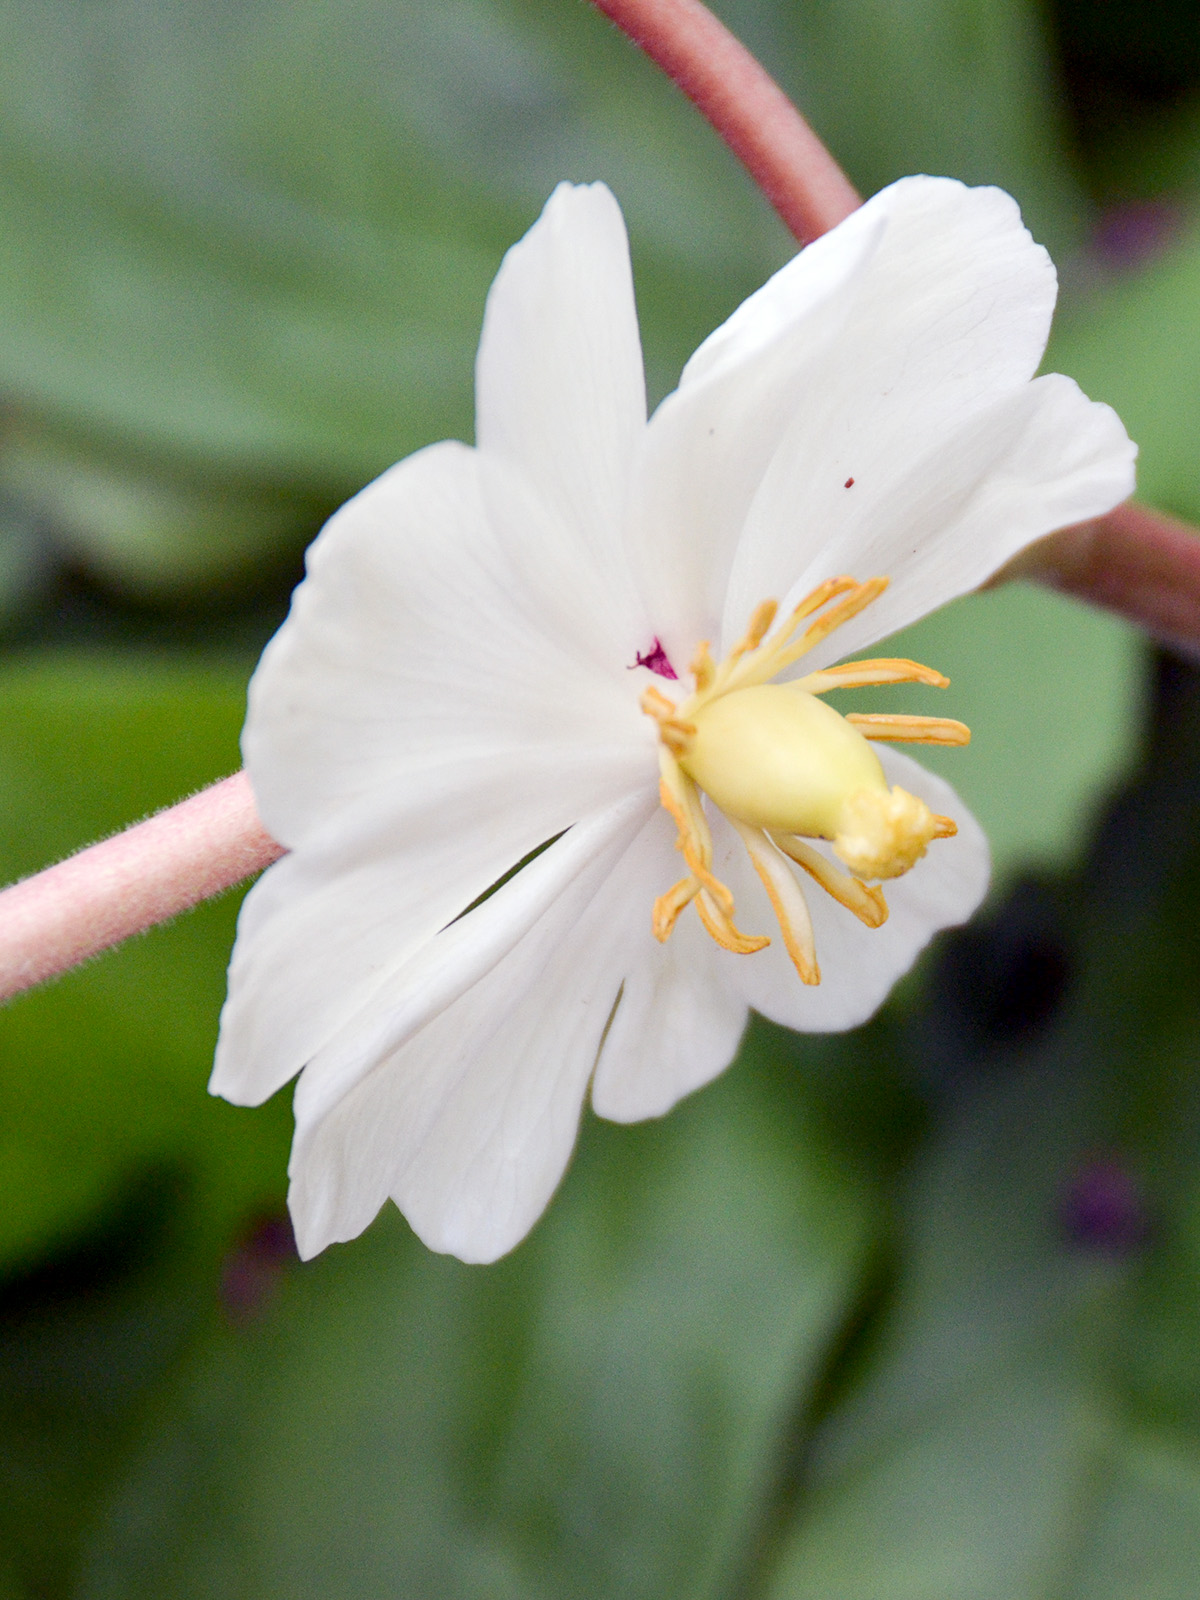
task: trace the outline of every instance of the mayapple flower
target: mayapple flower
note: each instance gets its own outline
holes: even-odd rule
[[[890,744],[965,741],[961,723],[872,712],[842,716],[821,697],[832,688],[946,680],[911,660],[859,658],[877,641],[981,583],[1035,538],[1111,509],[1132,491],[1134,450],[1116,416],[1060,375],[1036,377],[1056,296],[1054,268],[1002,191],[918,177],[892,185],[788,263],[702,344],[649,422],[626,236],[617,204],[604,186],[558,187],[532,231],[508,253],[488,298],[477,365],[477,444],[437,443],[393,467],[335,515],[309,552],[307,575],[253,679],[243,750],[263,823],[290,851],[249,893],[241,915],[212,1088],[237,1103],[259,1103],[299,1071],[290,1202],[302,1255],[360,1233],[390,1195],[430,1247],[485,1262],[512,1248],[540,1214],[565,1169],[588,1088],[596,1113],[621,1122],[656,1116],[719,1073],[734,1055],[750,1008],[797,1030],[845,1030],[868,1017],[935,931],[968,918],[986,890],[987,842],[952,790]]]

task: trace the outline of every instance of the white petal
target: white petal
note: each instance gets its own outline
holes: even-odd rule
[[[1104,513],[1132,493],[1136,451],[1111,408],[1088,400],[1070,379],[1052,374],[1030,382],[947,433],[922,456],[913,454],[911,420],[897,413],[880,420],[869,445],[873,466],[849,493],[819,472],[826,441],[821,436],[788,438],[769,471],[749,519],[745,549],[761,557],[763,575],[753,580],[757,591],[784,595],[783,613],[827,577],[844,572],[863,578],[884,574],[892,580],[881,598],[833,634],[795,670],[807,671],[862,650],[954,598],[978,587],[1026,545],[1061,527]],[[786,531],[796,516],[836,531],[814,561],[796,575]],[[731,599],[729,624],[740,611]]]
[[[771,934],[771,947],[750,956],[723,955],[724,962],[737,964],[739,986],[748,1003],[771,1020],[804,1032],[844,1031],[870,1018],[936,931],[965,922],[981,902],[989,883],[990,859],[985,834],[950,786],[909,758],[893,749],[878,749],[888,780],[923,799],[935,812],[952,817],[960,828],[956,838],[933,841],[926,856],[905,876],[882,885],[891,915],[881,928],[870,929],[813,883],[805,881],[804,891],[814,927],[822,983],[814,987],[803,986],[784,951],[766,898],[734,832],[720,818],[714,830],[718,871],[735,893],[739,924],[746,932]]]
[[[652,742],[626,675],[601,671],[576,636],[574,595],[556,610],[543,590],[535,604],[519,552],[508,548],[483,500],[478,454],[465,446],[447,442],[418,453],[390,470],[339,511],[309,550],[307,579],[297,590],[289,617],[267,648],[252,681],[243,749],[264,824],[283,843],[294,848],[348,804],[393,794],[401,833],[406,794],[415,774],[453,768],[481,790],[480,823],[486,822],[488,773],[558,753],[567,764],[593,762],[597,773],[597,804],[641,770]],[[488,500],[502,499],[504,484],[491,482]]]
[[[310,554],[310,575],[255,676],[244,744],[251,778],[266,826],[294,852],[268,872],[243,905],[212,1087],[233,1101],[255,1103],[292,1076],[403,962],[521,859],[595,807],[654,783],[654,733],[637,706],[635,681],[622,670],[601,671],[581,643],[573,596],[556,609],[549,592],[515,569],[483,508],[476,452],[450,443],[416,455],[380,479],[333,519]]]
[[[884,232],[884,218],[863,208],[845,223],[808,246],[698,349],[685,371],[679,388],[659,405],[645,433],[632,489],[627,537],[629,561],[637,575],[650,623],[675,663],[686,663],[699,638],[717,639],[731,561],[749,507],[790,418],[815,355],[835,342],[851,309],[850,285],[863,273]]]
[[[622,1123],[664,1115],[677,1101],[717,1076],[732,1061],[746,1022],[747,1006],[723,961],[723,953],[706,934],[692,907],[684,911],[666,945],[657,943],[651,929],[651,904],[680,874],[679,857],[673,849],[675,826],[660,808],[621,863],[616,893],[639,909],[627,937],[622,996],[604,1042],[592,1089],[592,1105],[600,1116]]]
[[[237,1104],[259,1104],[299,1071],[417,951],[528,854],[610,797],[595,785],[593,772],[553,758],[500,766],[481,774],[475,766],[412,773],[399,797],[385,793],[338,812],[324,829],[267,871],[241,907],[210,1090]],[[652,795],[654,768],[648,761],[642,791]]]
[[[574,1139],[583,1095],[619,986],[631,916],[642,910],[607,892],[612,874],[652,804],[638,799],[583,822],[472,913],[435,939],[306,1070],[297,1089],[290,1203],[303,1255],[362,1231],[389,1192],[428,1245],[474,1261],[493,1260],[514,1245],[535,1221],[561,1176]]]
[[[829,419],[852,431],[859,412],[905,406],[909,389],[931,396],[914,422],[913,447],[920,454],[951,426],[1031,378],[1044,347],[1055,296],[1053,265],[1021,225],[1016,204],[998,189],[970,190],[951,180],[915,178],[890,186],[791,263],[697,351],[680,387],[651,421],[634,531],[634,549],[643,548],[648,601],[656,627],[679,653],[719,625],[734,556],[754,493],[789,427],[830,441],[819,469],[840,485],[856,471],[841,461],[842,440]],[[740,630],[755,603],[782,592],[777,571],[760,555],[739,556],[726,628]],[[794,506],[787,523],[790,581],[838,530],[814,525]],[[669,593],[682,573],[683,600]]]
[[[632,593],[619,538],[634,455],[646,418],[644,377],[627,238],[620,210],[610,191],[600,183],[587,186],[558,185],[533,229],[507,253],[488,298],[476,370],[477,406],[476,441],[482,451],[520,470],[542,499],[557,525],[589,560],[603,589]]]

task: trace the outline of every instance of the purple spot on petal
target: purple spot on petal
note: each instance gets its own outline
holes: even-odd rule
[[[677,680],[678,676],[657,636],[655,636],[650,652],[638,653],[634,664],[627,670],[632,670],[636,667],[645,667],[666,679]]]
[[[1128,1255],[1146,1244],[1150,1230],[1147,1207],[1139,1185],[1127,1166],[1113,1156],[1089,1159],[1072,1175],[1064,1192],[1061,1211],[1062,1223],[1069,1239],[1078,1248],[1113,1256]]]

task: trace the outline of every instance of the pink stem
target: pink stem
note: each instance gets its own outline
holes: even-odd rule
[[[44,981],[234,885],[286,853],[261,827],[247,775],[240,771],[188,799],[9,888],[0,893],[0,1001]]]
[[[764,69],[698,0],[593,0],[684,90],[749,171],[794,235],[805,243],[843,220],[859,203],[858,196],[831,155]],[[1017,561],[1006,575],[1026,575],[1124,617],[1193,657],[1200,657],[1200,536],[1187,525],[1142,506],[1127,504],[1093,522],[1052,535]]]
[[[1135,502],[1126,502],[1101,518],[1057,532],[1021,554],[1004,573],[1005,577],[1027,576],[1125,617],[1194,660],[1200,659],[1200,539],[1195,528]]]
[[[262,828],[246,775],[240,772],[180,804],[0,893],[0,1001],[37,984],[243,880],[286,853]],[[860,199],[833,158],[772,78],[699,0],[594,0],[689,96],[750,172],[792,233],[805,243],[845,219]],[[1129,503],[1103,518],[1053,535],[1018,560],[1006,575],[1030,576],[1125,616],[1195,656],[1200,656],[1200,539],[1185,524]]]
[[[858,207],[861,199],[834,159],[786,95],[754,57],[699,0],[593,0],[597,7],[618,24],[693,101],[749,172],[794,236],[804,243],[829,230]]]

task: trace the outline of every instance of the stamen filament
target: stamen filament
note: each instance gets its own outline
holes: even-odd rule
[[[948,746],[966,746],[970,741],[971,735],[968,727],[961,722],[951,719],[913,715],[848,713],[845,719],[860,731],[866,739],[877,741],[904,742]]]
[[[652,915],[652,927],[655,938],[661,943],[667,942],[681,913],[699,893],[702,887],[699,880],[692,874],[676,883],[669,891],[655,899]]]
[[[819,708],[813,697],[833,689],[910,682],[945,688],[950,681],[938,671],[906,658],[869,658],[821,669],[768,692],[795,689],[801,698],[771,699],[769,713],[755,694],[737,712],[784,741],[801,736],[825,753],[845,790],[833,810],[796,809],[789,792],[765,808],[759,788],[744,789],[704,752],[715,738],[726,756],[738,748],[739,724],[727,727],[712,703],[741,690],[756,691],[872,603],[889,585],[886,576],[862,582],[843,576],[828,579],[803,599],[769,639],[779,606],[771,599],[756,607],[743,637],[719,664],[705,641],[697,647],[690,666],[695,690],[677,705],[655,687],[643,691],[640,705],[659,727],[660,800],[674,821],[688,874],[654,902],[652,924],[655,939],[666,942],[685,908],[694,902],[703,927],[723,949],[743,955],[768,947],[770,938],[745,934],[736,926],[733,894],[713,873],[713,842],[699,782],[739,836],[768,895],[790,957],[804,984],[821,982],[810,911],[792,862],[869,928],[880,928],[890,914],[881,889],[864,879],[899,877],[922,857],[931,838],[951,838],[958,830],[952,819],[933,814],[922,800],[884,782],[877,761],[857,739],[846,745],[847,723],[866,739],[961,746],[971,740],[967,726],[951,719],[897,714],[849,714],[842,720],[826,705],[818,710],[843,730],[836,736],[796,707]],[[832,837],[834,851],[851,871],[842,871],[808,840]],[[754,772],[757,758],[752,739],[745,757]],[[797,629],[810,617],[814,617],[798,640]],[[801,768],[800,787],[809,781]]]
[[[817,695],[839,688],[850,688],[898,683],[915,683],[942,688],[949,687],[950,680],[938,671],[911,660],[900,658],[881,658],[849,662],[824,669],[792,681],[795,688]]]
[[[694,678],[697,691],[702,692],[712,686],[716,676],[717,668],[711,654],[709,641],[702,641],[696,650],[689,669]]]
[[[888,586],[890,580],[886,577],[876,577],[861,584],[837,605],[825,612],[812,623],[798,642],[787,654],[789,662],[812,650],[835,630],[857,615],[876,599]]]
[[[882,892],[877,886],[870,886],[835,866],[815,848],[797,837],[772,830],[767,834],[777,848],[806,871],[820,886],[868,927],[877,928],[888,919],[889,909]]]
[[[782,934],[785,947],[803,983],[814,986],[821,982],[811,917],[801,888],[787,863],[762,832],[730,818],[745,846],[757,873],[769,897]]]
[[[748,661],[740,664],[721,685],[723,689],[744,688],[767,682],[786,667],[806,654],[844,623],[859,613],[885,590],[889,581],[886,577],[878,577],[861,584],[847,578],[831,579],[798,606],[782,629]],[[828,599],[840,594],[846,597],[812,622],[798,641],[790,642],[798,624]],[[823,598],[814,605],[817,595]]]
[[[770,939],[765,936],[749,936],[744,934],[734,925],[731,915],[727,916],[707,887],[701,889],[696,898],[697,911],[706,930],[719,945],[735,954],[753,954],[769,945]]]
[[[684,755],[691,746],[696,730],[694,725],[678,716],[676,705],[655,688],[651,687],[643,692],[640,701],[641,709],[657,722],[661,741],[674,756]]]
[[[667,750],[660,752],[660,801],[675,822],[679,835],[677,844],[692,875],[697,881],[696,904],[704,926],[723,947],[739,953],[751,953],[768,945],[770,939],[742,934],[734,922],[735,906],[731,890],[712,873],[712,839],[697,787],[683,772]]]

